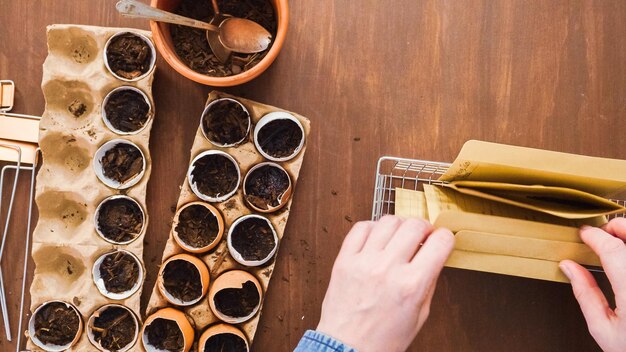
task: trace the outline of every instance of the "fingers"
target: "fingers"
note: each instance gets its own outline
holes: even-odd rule
[[[432,226],[424,220],[412,219],[404,220],[385,248],[385,252],[395,260],[404,263],[408,263],[415,256],[420,244],[432,230]]]
[[[340,250],[339,255],[355,254],[361,251],[375,223],[371,221],[362,221],[355,224],[346,236]]]
[[[393,236],[396,231],[402,223],[402,220],[400,218],[392,216],[386,216],[375,222],[373,228],[371,229],[371,233],[363,247],[362,251],[376,251],[384,249],[387,244]]]
[[[411,265],[415,267],[415,272],[422,274],[426,284],[434,282],[439,275],[454,246],[454,236],[448,229],[440,228],[430,234],[422,247],[411,261]]]
[[[581,310],[590,328],[598,329],[609,320],[610,308],[606,299],[590,272],[578,264],[570,260],[566,260],[559,264],[560,268],[571,281],[574,294],[581,308]]]
[[[626,218],[622,218],[620,217],[612,220],[602,228],[609,233],[616,236],[621,239],[625,241],[626,241]]]
[[[626,275],[623,274],[626,273],[626,246],[622,240],[613,236],[598,228],[591,227],[581,228],[581,238],[600,258],[604,270],[611,283],[615,295],[616,301],[618,307],[626,307]]]

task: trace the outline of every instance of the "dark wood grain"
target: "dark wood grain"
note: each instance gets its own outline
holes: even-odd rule
[[[306,328],[315,328],[334,257],[350,224],[346,216],[356,221],[370,216],[376,160],[381,154],[451,162],[463,143],[471,138],[606,157],[626,159],[626,23],[626,1],[425,1],[399,0],[391,2],[338,0],[334,1],[291,1],[288,40],[279,58],[267,72],[253,82],[226,91],[300,113],[311,119],[313,128],[290,219],[254,346],[254,351],[291,351]],[[448,269],[440,279],[429,320],[410,350],[414,351],[597,351],[568,285]],[[185,80],[159,59],[154,90],[157,112],[150,145],[154,163],[148,194],[148,209],[152,219],[146,238],[145,262],[149,272],[146,292],[150,292],[169,227],[195,130],[209,88]],[[0,22],[0,79],[14,79],[17,85],[16,113],[42,114],[44,103],[40,87],[42,65],[46,55],[45,26],[56,22],[148,28],[146,23],[121,19],[114,11],[113,0],[63,2],[46,0],[42,1],[3,1]],[[9,278],[12,317],[17,315],[20,265],[20,221],[25,218],[24,191],[2,268]],[[2,338],[0,351],[13,346]],[[601,279],[606,292],[610,292],[605,279]]]

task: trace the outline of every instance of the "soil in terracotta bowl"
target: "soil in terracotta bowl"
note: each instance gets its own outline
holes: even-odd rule
[[[35,336],[42,342],[47,345],[56,345],[63,346],[71,343],[78,332],[79,326],[79,318],[74,309],[63,303],[57,302],[52,302],[39,310],[35,317]]]
[[[111,94],[104,108],[108,120],[113,127],[118,130],[124,132],[134,132],[139,130],[144,127],[149,117],[149,112],[150,108],[143,95],[133,90],[128,89],[117,91]]]
[[[204,352],[220,352],[224,351],[233,352],[247,352],[246,342],[239,336],[229,333],[221,333],[208,338],[204,346]]]
[[[269,165],[265,165],[256,169],[247,177],[245,186],[246,198],[251,204],[260,209],[266,210],[272,207],[276,207],[280,205],[279,199],[289,187],[289,176],[281,169]]]
[[[179,215],[178,222],[175,230],[181,240],[191,247],[198,248],[202,248],[207,246],[213,242],[217,236],[219,231],[219,227],[217,218],[210,210],[203,206],[198,204],[194,204],[183,209]]]
[[[184,344],[184,337],[179,327],[175,321],[160,318],[156,318],[150,325],[146,327],[147,340],[149,344],[160,350],[163,350],[175,352],[182,351]]]
[[[264,58],[271,47],[262,52],[254,54],[247,54],[233,53],[229,61],[222,64],[215,56],[210,48],[206,38],[206,31],[185,26],[171,25],[171,32],[172,38],[177,56],[191,69],[199,73],[216,77],[222,77],[235,75],[252,68]],[[273,38],[276,38],[277,24],[275,12],[270,0],[249,0],[245,1],[229,0],[218,0],[218,5],[221,12],[234,17],[249,19],[261,25],[271,33]],[[175,12],[181,15],[208,22],[214,17],[211,1],[183,0]]]
[[[195,266],[191,263],[184,260],[175,260],[168,262],[163,272],[163,284],[165,289],[174,297],[184,302],[193,301],[202,295],[202,286],[200,274]]]
[[[105,288],[110,292],[115,293],[122,293],[131,290],[137,282],[139,278],[140,267],[132,255],[121,251],[106,255],[99,268],[101,278],[103,279]]]
[[[108,239],[114,242],[126,242],[135,238],[140,234],[144,221],[142,212],[138,205],[129,199],[121,198],[115,198],[107,201],[101,205],[98,215],[97,223],[98,228],[103,235]]]
[[[243,259],[249,261],[257,261],[265,259],[269,255],[276,245],[272,229],[265,220],[257,218],[248,218],[238,224],[233,230],[231,240],[233,248],[242,255]]]
[[[237,169],[231,160],[222,155],[211,154],[213,155],[207,155],[194,162],[194,169],[191,174],[199,192],[210,197],[218,197],[230,193],[237,185],[238,177],[238,173]]]
[[[244,110],[240,104],[229,100],[222,100],[213,104],[203,117],[202,126],[204,132],[210,141],[220,145],[230,145],[238,143],[245,139],[248,132],[250,123],[248,113]]]
[[[100,344],[104,348],[110,351],[115,351],[120,350],[133,342],[135,336],[136,330],[135,320],[131,313],[122,307],[111,306],[102,311],[99,316],[94,319],[91,328],[94,336],[94,340]]]
[[[152,57],[151,49],[143,39],[131,33],[127,33],[118,36],[111,40],[110,44],[108,45],[106,54],[110,69],[119,76],[130,80],[136,78],[149,71]]]
[[[226,288],[219,291],[215,294],[214,299],[215,306],[218,311],[227,316],[236,318],[245,317],[251,314],[259,304],[260,298],[256,285],[251,281],[246,281],[241,288]]]
[[[143,158],[141,152],[135,147],[131,145],[119,143],[105,153],[104,157],[100,160],[103,168],[103,174],[108,178],[123,184],[130,180],[141,172],[143,167]]]
[[[273,157],[278,158],[288,157],[293,154],[300,144],[303,138],[303,134],[301,128],[293,121],[286,119],[280,119],[269,122],[258,131],[257,141],[259,145],[265,152]]]

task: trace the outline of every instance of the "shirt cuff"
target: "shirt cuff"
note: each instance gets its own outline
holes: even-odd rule
[[[295,352],[359,352],[355,349],[348,346],[332,337],[317,331],[311,330],[307,330],[294,351]]]

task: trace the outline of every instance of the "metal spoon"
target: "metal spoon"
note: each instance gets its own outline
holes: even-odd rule
[[[230,17],[227,18],[218,26],[178,15],[152,7],[148,5],[135,0],[120,0],[116,5],[117,10],[126,17],[147,19],[156,21],[176,24],[203,29],[214,32],[219,33],[219,41],[228,49],[234,52],[249,54],[260,52],[268,48],[272,40],[271,34],[264,28],[255,22],[245,19]]]
[[[219,38],[219,34],[215,32],[211,31],[207,31],[206,34],[208,43],[213,53],[217,58],[220,62],[225,63],[228,61],[232,52],[223,45]],[[215,15],[209,23],[218,26],[225,20],[230,17],[225,15],[220,12],[217,2],[217,0],[212,0],[212,4]]]

